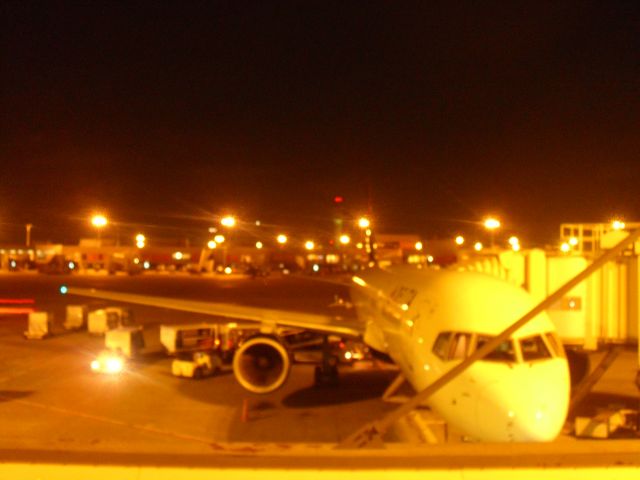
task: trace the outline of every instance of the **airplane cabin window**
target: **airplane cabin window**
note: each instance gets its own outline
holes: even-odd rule
[[[503,342],[494,350],[486,356],[482,359],[486,361],[509,362],[515,362],[516,358],[513,343],[511,340]],[[483,335],[479,335],[477,339],[476,349],[479,349],[492,339],[494,337]]]
[[[433,349],[432,350],[435,355],[441,359],[446,360],[448,355],[448,351],[449,341],[451,336],[451,332],[444,332],[439,334],[434,343]]]
[[[520,339],[520,344],[522,355],[524,361],[531,361],[549,358],[552,356],[545,343],[541,335],[536,335],[531,337]]]

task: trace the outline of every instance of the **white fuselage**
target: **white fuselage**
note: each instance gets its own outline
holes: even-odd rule
[[[478,344],[506,329],[534,306],[532,299],[524,290],[494,277],[478,273],[396,267],[390,270],[374,269],[354,278],[353,298],[359,318],[366,322],[365,342],[375,349],[388,354],[417,391],[423,389],[470,354]],[[569,397],[569,376],[567,362],[551,321],[546,314],[541,314],[517,331],[501,349],[474,364],[427,400],[429,405],[452,425],[471,437],[485,441],[551,441],[558,435],[566,419]]]

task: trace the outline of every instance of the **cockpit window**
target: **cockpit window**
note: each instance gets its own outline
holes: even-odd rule
[[[541,335],[537,335],[521,339],[520,340],[520,345],[523,361],[531,361],[549,358],[552,356]]]
[[[435,355],[444,360],[465,359],[469,354],[472,336],[470,333],[454,332],[441,332],[435,340],[432,350]]]
[[[463,359],[467,357],[469,350],[471,335],[467,333],[455,333],[451,343],[449,359]]]
[[[506,340],[500,344],[497,348],[487,355],[482,360],[504,362],[515,362],[516,360],[515,352],[513,342],[510,340]],[[487,343],[494,337],[483,335],[479,335],[477,339],[476,350],[482,348]]]
[[[451,336],[451,332],[443,332],[438,335],[435,342],[432,350],[435,355],[444,360],[446,360],[448,356],[448,352],[449,342]]]

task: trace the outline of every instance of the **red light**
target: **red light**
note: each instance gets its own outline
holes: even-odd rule
[[[334,199],[334,203],[339,204],[339,203],[343,203],[344,199],[342,196],[335,196]]]

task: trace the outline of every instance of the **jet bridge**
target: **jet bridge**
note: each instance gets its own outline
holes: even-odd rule
[[[622,344],[637,345],[640,328],[640,242],[636,241],[625,250],[614,262],[610,262],[574,288],[549,308],[548,313],[565,345],[586,350],[597,350],[601,345]],[[491,251],[470,253],[457,264],[458,268],[488,273],[525,288],[538,302],[552,293],[561,285],[591,264],[596,256],[621,241],[628,232],[621,229],[608,229],[603,226],[566,224],[562,226],[563,241],[570,249],[550,251],[538,249],[515,251]]]

